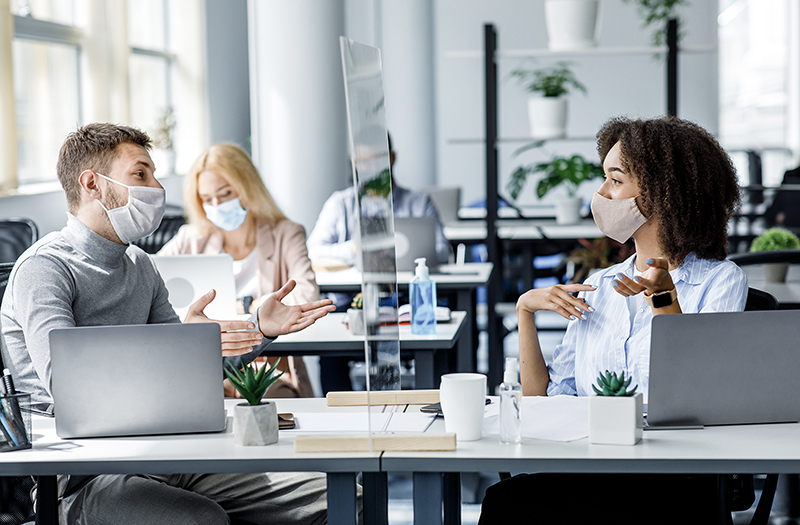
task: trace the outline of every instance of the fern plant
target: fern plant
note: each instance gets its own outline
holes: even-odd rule
[[[279,358],[270,368],[267,364],[259,369],[254,363],[244,366],[240,371],[228,363],[228,367],[224,370],[231,383],[242,396],[252,405],[259,405],[267,389],[281,377],[285,372],[285,370],[275,376],[275,371],[281,359]]]
[[[627,390],[631,382],[631,377],[625,378],[625,373],[623,370],[619,375],[606,370],[605,374],[600,373],[597,380],[597,386],[592,385],[592,388],[597,395],[604,396],[621,396],[629,397],[635,394],[637,386],[634,386],[631,390]]]

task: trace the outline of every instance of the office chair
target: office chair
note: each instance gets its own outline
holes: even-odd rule
[[[182,225],[186,224],[185,218],[181,215],[170,215],[163,218],[158,228],[151,234],[143,238],[138,240],[133,243],[141,248],[146,252],[150,254],[155,254],[169,241],[174,237]]]
[[[0,219],[0,262],[8,262],[12,263],[29,247],[38,240],[38,229],[35,223],[29,219],[25,218],[8,218],[6,219]]]
[[[770,263],[784,263],[795,264],[800,263],[800,250],[777,250],[773,251],[753,252],[729,254],[728,259],[740,266]]]

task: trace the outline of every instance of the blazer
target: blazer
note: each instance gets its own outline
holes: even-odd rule
[[[267,295],[278,289],[290,279],[294,279],[297,283],[295,289],[282,301],[289,305],[301,304],[319,299],[319,291],[307,252],[305,231],[302,225],[286,220],[275,223],[259,219],[256,225],[256,247],[258,258],[257,274],[260,297],[255,298],[254,304],[260,304]],[[181,227],[175,237],[166,244],[157,254],[161,255],[204,254],[219,254],[223,252],[223,236],[220,230],[206,235],[190,223]],[[291,397],[291,392],[287,392],[287,387],[298,397],[313,397],[313,392],[302,357],[282,357],[282,363],[288,363],[287,372],[268,391],[265,397]],[[234,391],[226,386],[226,396]],[[273,363],[276,358],[269,358],[268,362]]]

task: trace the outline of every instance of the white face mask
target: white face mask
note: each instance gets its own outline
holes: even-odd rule
[[[243,224],[247,215],[248,211],[241,206],[239,197],[236,197],[220,204],[216,206],[205,204],[203,206],[207,219],[220,229],[229,232],[236,230]]]
[[[104,175],[97,173],[102,178],[128,188],[128,204],[110,210],[99,200],[101,207],[105,210],[114,229],[121,241],[125,244],[129,244],[154,232],[162,220],[166,207],[165,190],[161,188],[154,188],[142,186],[129,186]]]
[[[609,199],[595,192],[592,199],[591,208],[594,219],[600,231],[610,238],[620,243],[625,243],[648,219],[641,212],[636,203],[636,197],[625,199]]]

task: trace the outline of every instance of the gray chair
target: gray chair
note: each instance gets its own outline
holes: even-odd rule
[[[158,228],[151,234],[133,243],[149,254],[155,254],[168,242],[176,235],[181,226],[187,223],[182,215],[171,215],[163,218]]]
[[[25,218],[8,218],[6,219],[0,219],[0,262],[8,263],[12,263],[29,247],[38,240],[38,229],[36,225],[32,220]]]

